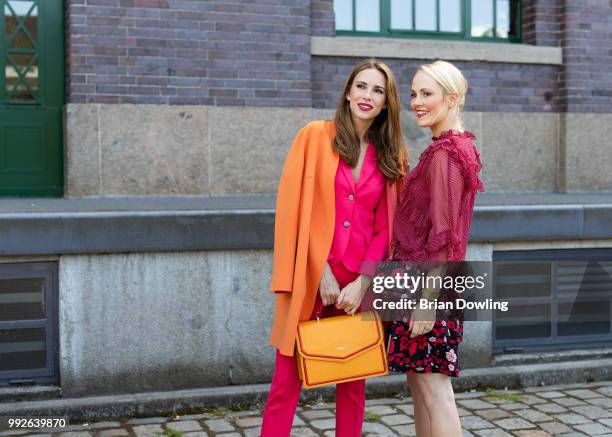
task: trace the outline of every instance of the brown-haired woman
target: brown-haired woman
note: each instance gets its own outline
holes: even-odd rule
[[[400,105],[396,83],[391,71],[386,65],[371,59],[360,63],[353,69],[342,91],[334,120],[311,122],[300,130],[289,152],[280,181],[276,207],[274,265],[270,290],[276,294],[276,307],[270,343],[276,348],[276,366],[262,425],[262,437],[289,436],[301,388],[294,351],[297,326],[299,322],[313,319],[318,315],[326,317],[357,312],[379,261],[388,255],[390,236],[397,200],[397,188],[403,175],[404,148],[399,119]],[[346,437],[361,436],[365,399],[365,380],[337,384],[336,409],[336,435]]]

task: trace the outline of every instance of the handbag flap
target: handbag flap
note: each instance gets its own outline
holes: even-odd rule
[[[345,315],[299,323],[296,341],[299,353],[305,358],[332,361],[345,361],[355,357],[368,350],[381,344],[382,338],[382,329],[379,317],[375,312],[370,311],[353,316]]]

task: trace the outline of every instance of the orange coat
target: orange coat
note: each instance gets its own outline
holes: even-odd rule
[[[273,272],[270,290],[276,293],[276,306],[270,343],[280,350],[281,355],[294,356],[295,340],[298,323],[310,319],[325,264],[332,244],[335,220],[334,180],[340,156],[332,147],[336,132],[335,123],[329,120],[311,122],[299,131],[289,152],[280,180],[276,205]],[[402,181],[387,181],[386,187],[390,235],[393,229],[393,220],[397,204],[397,189]]]

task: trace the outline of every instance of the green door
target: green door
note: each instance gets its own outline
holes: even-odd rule
[[[1,46],[0,103],[0,196],[63,196],[63,183],[62,110],[64,99],[63,0],[0,0],[4,13],[0,31],[3,38]]]

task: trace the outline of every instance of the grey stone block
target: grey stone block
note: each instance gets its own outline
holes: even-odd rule
[[[556,167],[555,163],[557,146],[558,118],[557,114],[531,113],[527,114],[517,113],[482,113],[482,131],[480,140],[482,144],[482,157],[484,169],[484,180],[485,186],[489,191],[504,192],[554,191],[556,183],[555,179]]]
[[[101,191],[102,195],[208,194],[208,159],[209,155],[208,132],[208,111],[207,107],[189,106],[136,105],[102,105],[100,109]]]
[[[101,194],[100,189],[101,176],[100,172],[99,115],[99,104],[69,104],[65,106],[64,159],[64,186],[65,195],[69,197],[92,196]]]
[[[612,123],[612,115],[600,113],[572,113],[560,115],[562,122],[561,126],[562,132],[565,136],[564,150],[565,154],[565,187],[567,191],[612,191],[612,174],[607,167],[612,160],[612,150],[605,139],[610,137],[610,127]]]
[[[264,193],[275,193],[287,153],[298,131],[307,123],[313,120],[313,112],[308,108],[286,110],[281,108],[257,108],[219,107],[210,111],[211,141],[211,194]]]

